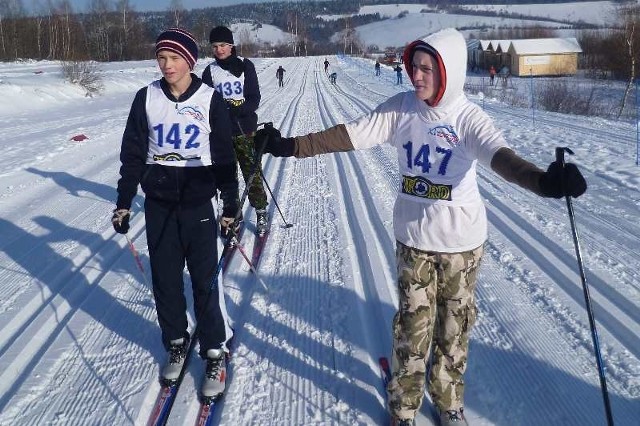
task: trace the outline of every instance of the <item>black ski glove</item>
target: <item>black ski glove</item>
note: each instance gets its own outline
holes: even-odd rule
[[[586,191],[587,187],[586,181],[576,165],[572,163],[566,163],[564,169],[559,162],[555,161],[550,164],[546,172],[540,177],[539,184],[542,193],[545,197],[560,198],[567,196],[578,197]]]
[[[257,150],[261,150],[263,153],[270,153],[276,157],[290,157],[294,155],[295,143],[295,138],[282,138],[280,131],[272,126],[271,124],[266,124],[263,128],[257,131],[254,139]]]
[[[114,209],[112,219],[112,224],[115,231],[120,234],[126,234],[130,228],[129,224],[130,214],[130,210],[126,209]]]
[[[242,220],[243,220],[241,216],[240,218],[234,217],[224,217],[224,216],[220,218],[220,235],[223,239],[227,239],[232,236],[238,236]]]

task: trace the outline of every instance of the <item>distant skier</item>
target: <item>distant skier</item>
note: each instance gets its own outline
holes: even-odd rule
[[[394,69],[394,70],[396,73],[396,77],[397,77],[396,81],[396,85],[400,85],[403,84],[402,71],[403,73],[402,67],[401,69],[400,64],[398,64]]]
[[[404,65],[414,87],[414,92],[402,91],[381,104],[370,113],[354,121],[302,136],[282,138],[276,129],[261,129],[256,134],[257,144],[266,144],[265,151],[279,157],[305,158],[332,152],[345,152],[388,144],[396,148],[400,180],[393,216],[399,307],[393,321],[393,349],[392,376],[387,388],[389,409],[393,425],[413,425],[415,415],[423,402],[427,365],[432,361],[428,389],[439,413],[441,426],[467,426],[464,416],[464,374],[467,365],[469,336],[476,317],[475,287],[488,229],[486,211],[478,184],[476,171],[478,163],[493,171],[506,180],[544,197],[581,196],[586,190],[586,182],[576,165],[552,162],[546,171],[523,159],[510,149],[503,134],[485,112],[466,98],[463,89],[466,75],[467,49],[463,35],[450,27],[408,44],[404,52]]]
[[[168,359],[161,372],[161,380],[168,385],[178,379],[187,355],[190,339],[183,279],[185,263],[190,275],[196,318],[199,324],[198,335],[200,356],[207,361],[207,369],[202,385],[203,396],[216,395],[224,391],[224,377],[211,375],[211,364],[223,365],[228,342],[233,334],[227,320],[222,282],[211,286],[217,266],[217,222],[212,200],[219,190],[223,204],[221,225],[224,230],[234,221],[238,208],[238,190],[237,169],[227,105],[220,94],[191,72],[199,55],[195,38],[184,30],[173,28],[161,33],[156,40],[156,59],[163,77],[138,91],[133,101],[122,139],[120,177],[117,186],[117,200],[112,219],[114,230],[122,235],[128,233],[131,203],[140,184],[145,194],[144,208],[146,239],[148,243],[155,303],[163,344],[168,353]]]
[[[330,74],[330,82],[335,85],[336,84],[337,74],[338,73],[334,72]]]
[[[276,72],[276,76],[278,80],[278,83],[279,87],[283,87],[284,85],[283,80],[286,70],[280,65]]]
[[[495,81],[496,71],[496,70],[493,65],[491,65],[489,70],[490,80],[490,85],[493,86]]]
[[[375,74],[376,76],[380,76],[381,70],[381,66],[379,61],[377,59],[374,66],[375,70]]]
[[[329,74],[328,73],[329,62],[325,57],[324,65],[324,69],[325,73]]]

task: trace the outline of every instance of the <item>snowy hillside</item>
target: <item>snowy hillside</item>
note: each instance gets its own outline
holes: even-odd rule
[[[475,14],[462,14],[444,13],[433,6],[422,4],[405,4],[399,3],[362,6],[357,13],[361,15],[378,13],[384,20],[356,27],[358,38],[365,42],[367,46],[375,45],[382,49],[391,46],[403,46],[409,42],[443,28],[454,27],[461,29],[464,34],[472,34],[477,38],[482,38],[483,30],[505,28],[534,27],[538,26],[554,29],[556,37],[575,37],[579,34],[571,23],[583,22],[595,25],[607,26],[619,21],[617,13],[620,4],[612,1],[590,1],[592,2],[517,5],[503,4],[463,5],[459,7],[471,11],[493,11],[501,16],[482,16]],[[322,15],[322,19],[330,20],[339,18],[344,15]],[[335,43],[342,38],[342,33],[337,33],[331,38]],[[532,19],[519,19],[512,16],[526,16]],[[536,16],[543,20],[535,20]]]
[[[93,99],[60,79],[59,65],[51,62],[0,64],[0,84],[6,99],[0,106],[2,160],[0,173],[0,425],[145,425],[158,390],[158,372],[164,356],[151,293],[142,198],[136,197],[130,237],[142,258],[145,275],[138,269],[124,237],[113,232],[110,222],[118,176],[120,139],[134,91],[159,76],[153,61],[101,64],[106,91]],[[392,206],[399,182],[396,154],[386,146],[369,150],[301,160],[264,157],[264,171],[286,221],[295,225],[287,230],[274,202],[269,205],[273,229],[258,272],[269,289],[265,291],[239,255],[235,257],[223,282],[236,333],[228,390],[215,420],[224,425],[385,425],[388,421],[376,358],[390,353],[390,323],[396,306]],[[471,425],[603,425],[605,418],[594,354],[566,208],[563,200],[540,199],[481,168],[478,176],[490,221],[490,234],[477,288],[479,315],[472,337],[467,383],[466,409]],[[635,163],[636,124],[537,112],[534,126],[530,111],[501,105],[488,92],[484,104],[517,152],[544,168],[553,159],[555,146],[571,146],[590,186],[586,195],[573,201],[616,425],[636,425],[640,414],[640,168]],[[389,68],[375,78],[371,61],[328,56],[331,70],[338,72],[338,85],[331,85],[321,67],[325,57],[255,59],[263,96],[259,114],[260,121],[272,121],[286,135],[298,135],[354,119],[409,85],[397,86]],[[195,395],[204,364],[194,357],[168,424],[193,425],[197,408]],[[285,88],[278,88],[274,73],[279,64],[285,67]],[[246,232],[245,247],[250,251],[254,239]],[[244,209],[246,219],[254,221],[253,209]],[[69,140],[80,133],[89,138],[80,142]]]
[[[472,28],[476,30],[462,30],[463,33],[473,32],[477,37],[480,33],[480,29],[487,27],[494,28],[532,27],[536,26],[547,27],[554,29],[567,29],[571,26],[543,21],[513,19],[502,17],[492,17],[443,13],[412,13],[400,18],[391,18],[356,27],[356,31],[359,39],[367,41],[367,46],[376,45],[382,48],[389,46],[403,46],[412,41],[444,28]],[[332,41],[339,42],[342,36],[340,32],[333,36]]]
[[[276,26],[264,24],[257,25],[253,23],[240,22],[231,24],[230,28],[237,39],[237,43],[253,42],[254,43],[283,44],[290,42],[292,35],[283,31]]]

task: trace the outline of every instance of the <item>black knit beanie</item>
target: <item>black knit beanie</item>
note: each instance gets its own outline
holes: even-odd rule
[[[156,41],[156,57],[159,51],[166,50],[176,53],[183,57],[189,65],[191,71],[193,69],[198,57],[198,49],[195,37],[185,30],[177,28],[172,28],[165,31],[159,35]]]
[[[209,38],[211,44],[218,42],[219,44],[220,42],[229,44],[234,45],[233,35],[230,29],[226,27],[222,26],[217,26],[211,30]]]

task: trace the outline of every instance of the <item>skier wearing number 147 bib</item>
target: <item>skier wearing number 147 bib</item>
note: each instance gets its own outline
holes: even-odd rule
[[[281,157],[309,157],[320,154],[370,148],[385,143],[396,148],[400,180],[393,215],[393,225],[396,242],[397,284],[399,307],[393,321],[392,373],[387,385],[388,403],[392,425],[412,425],[427,385],[443,426],[462,426],[467,424],[464,414],[464,373],[466,369],[470,331],[476,317],[474,291],[484,243],[487,237],[487,216],[477,181],[476,170],[478,162],[505,179],[544,197],[580,196],[586,189],[586,182],[575,164],[552,163],[545,171],[516,155],[488,115],[467,99],[463,91],[467,62],[466,43],[461,33],[454,29],[445,29],[408,44],[402,60],[415,90],[397,94],[381,104],[372,112],[347,124],[340,124],[320,132],[294,137],[282,137],[275,128],[260,129],[256,135],[256,145],[265,144],[264,152]],[[431,350],[432,362],[428,384],[424,380]]]
[[[161,381],[167,386],[177,384],[190,347],[183,277],[185,261],[190,274],[197,323],[202,324],[197,333],[201,357],[207,361],[206,373],[201,392],[206,397],[218,395],[224,390],[224,380],[217,379],[211,371],[221,371],[224,378],[224,362],[232,332],[228,324],[222,284],[211,286],[217,267],[217,223],[212,198],[219,192],[224,205],[220,225],[227,228],[233,221],[238,211],[238,185],[236,159],[232,142],[231,126],[224,99],[192,72],[198,57],[196,40],[185,30],[173,28],[159,34],[156,43],[156,58],[163,77],[138,91],[133,101],[122,139],[120,177],[117,187],[118,198],[111,222],[116,232],[126,234],[129,229],[130,208],[139,184],[145,194],[144,209],[154,297],[163,343],[168,353],[167,361],[161,372]]]

